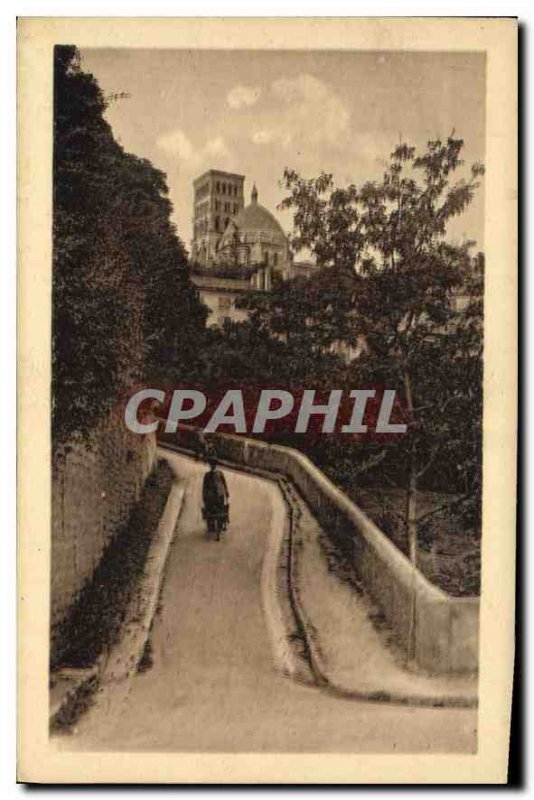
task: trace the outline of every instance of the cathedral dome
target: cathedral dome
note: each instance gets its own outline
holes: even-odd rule
[[[222,237],[220,245],[223,247],[231,242],[237,231],[242,241],[252,240],[259,234],[265,234],[273,243],[282,244],[287,243],[287,238],[281,226],[271,212],[257,202],[258,193],[255,186],[252,191],[252,198],[251,203],[240,211],[230,221]]]

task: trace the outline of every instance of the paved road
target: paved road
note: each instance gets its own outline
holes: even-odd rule
[[[231,523],[223,542],[208,541],[200,514],[200,496],[203,467],[181,456],[172,456],[179,471],[190,476],[179,532],[171,550],[162,597],[162,608],[153,627],[154,666],[134,678],[130,695],[110,713],[98,706],[83,718],[67,747],[93,750],[295,752],[472,752],[475,748],[476,711],[469,709],[406,708],[337,698],[316,688],[297,684],[277,673],[261,606],[260,577],[271,515],[273,485],[240,473],[226,471],[231,498]]]

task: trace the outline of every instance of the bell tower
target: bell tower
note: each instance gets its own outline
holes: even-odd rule
[[[243,189],[245,176],[217,170],[208,170],[193,181],[193,226],[192,259],[202,266],[208,267],[216,263],[217,246],[229,222],[244,206],[244,198]]]

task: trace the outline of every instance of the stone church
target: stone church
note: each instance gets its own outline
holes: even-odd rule
[[[191,254],[193,266],[192,277],[199,289],[201,299],[211,310],[210,320],[212,324],[223,324],[226,320],[241,321],[247,318],[247,312],[239,309],[239,296],[248,291],[256,290],[269,291],[276,276],[286,280],[299,275],[310,275],[316,267],[310,262],[294,262],[288,238],[272,213],[258,202],[258,189],[253,185],[250,204],[244,205],[244,175],[210,169],[193,181],[193,236]]]

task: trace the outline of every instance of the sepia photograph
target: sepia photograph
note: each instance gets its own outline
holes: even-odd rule
[[[46,746],[60,759],[145,754],[355,754],[476,757],[480,747],[481,603],[502,591],[482,566],[482,555],[493,549],[486,506],[492,470],[486,451],[497,429],[486,414],[495,370],[488,329],[500,322],[488,310],[489,287],[503,272],[509,290],[515,281],[514,259],[493,265],[488,194],[492,159],[488,157],[488,55],[484,47],[452,47],[437,48],[384,46],[251,46],[244,31],[231,43],[160,45],[92,42],[81,37],[56,39],[45,49],[50,78],[50,267],[48,464],[47,585],[38,590],[48,613],[41,655],[47,662]],[[491,451],[515,468],[513,419],[508,438]],[[513,332],[502,337],[503,356],[513,363]],[[502,523],[503,547],[513,554],[513,528]],[[503,323],[513,296],[502,293]],[[513,605],[513,572],[509,572],[508,598]],[[497,692],[508,695],[504,676]]]

